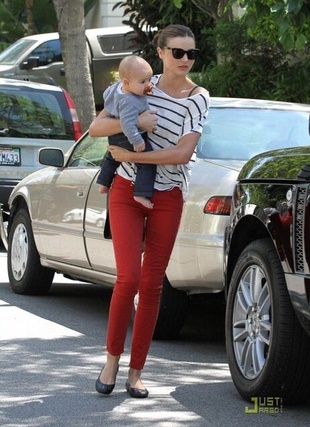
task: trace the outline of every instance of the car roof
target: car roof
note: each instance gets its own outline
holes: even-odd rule
[[[124,26],[109,27],[101,28],[87,29],[85,30],[86,34],[91,34],[95,36],[98,35],[106,35],[121,34],[134,31],[132,27],[123,25]],[[50,33],[45,33],[32,35],[23,37],[23,39],[36,40],[40,41],[44,41],[52,39],[56,39],[60,38],[58,32],[52,32]]]
[[[310,104],[295,103],[278,101],[258,99],[236,98],[214,97],[210,97],[210,107],[233,108],[263,109],[275,109],[293,111],[306,111],[310,112]]]
[[[6,78],[1,78],[0,76],[0,87],[3,86],[7,86],[21,88],[21,87],[34,89],[41,90],[46,90],[58,92],[60,92],[63,90],[58,86],[41,83],[38,83],[30,81],[26,81],[21,79],[20,80],[16,79]]]

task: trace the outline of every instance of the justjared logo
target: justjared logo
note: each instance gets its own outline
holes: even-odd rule
[[[252,396],[251,401],[253,404],[253,408],[251,408],[247,406],[245,408],[245,413],[250,414],[256,414],[260,413],[273,414],[281,413],[282,411],[282,398],[278,397],[253,397]]]

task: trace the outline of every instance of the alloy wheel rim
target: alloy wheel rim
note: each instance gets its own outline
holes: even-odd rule
[[[234,353],[239,368],[245,378],[251,380],[256,378],[262,371],[264,367],[271,342],[272,334],[271,303],[271,296],[269,283],[262,269],[257,265],[250,265],[243,273],[239,281],[233,308],[232,329]]]

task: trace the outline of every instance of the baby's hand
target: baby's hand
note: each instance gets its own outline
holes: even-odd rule
[[[134,151],[137,152],[141,152],[145,150],[145,143],[143,140],[143,142],[139,144],[134,146]]]

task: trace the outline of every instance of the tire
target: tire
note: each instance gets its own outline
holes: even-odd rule
[[[228,294],[226,310],[226,347],[230,372],[235,386],[242,397],[249,401],[254,397],[281,397],[283,404],[290,404],[301,403],[307,400],[310,395],[309,377],[310,373],[310,342],[308,336],[299,323],[290,300],[281,264],[272,242],[268,239],[260,239],[249,244],[241,254],[236,264],[232,277]]]
[[[153,337],[154,339],[163,340],[169,340],[177,338],[184,324],[187,315],[189,303],[188,295],[183,291],[173,288],[167,278],[165,277],[163,285],[161,300],[158,317]]]
[[[37,251],[33,235],[30,217],[28,212],[25,208],[21,208],[14,217],[9,235],[8,248],[8,272],[11,288],[16,294],[31,295],[43,295],[47,293],[51,286],[55,271],[41,266],[39,255]]]

